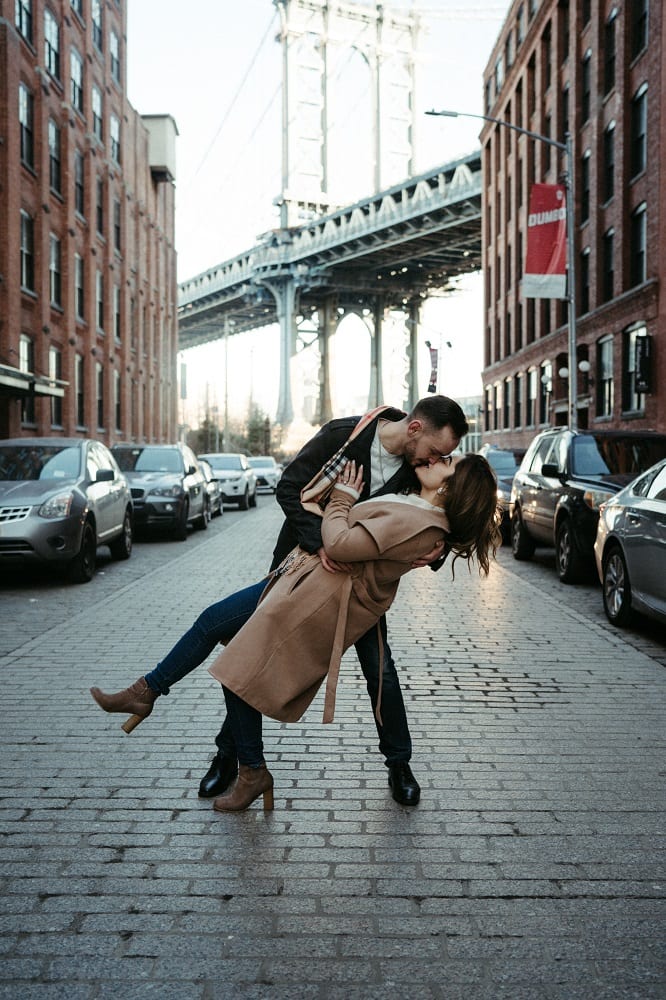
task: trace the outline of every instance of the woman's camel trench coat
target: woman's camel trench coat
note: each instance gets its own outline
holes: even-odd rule
[[[255,613],[209,667],[211,675],[263,714],[285,723],[299,720],[315,696],[324,678],[329,674],[323,722],[332,721],[338,670],[342,653],[375,625],[393,602],[400,579],[416,561],[432,550],[449,529],[443,510],[401,497],[382,497],[353,505],[352,496],[335,488],[323,518],[322,537],[328,555],[336,561],[355,564],[351,573],[325,571],[317,554],[309,554],[297,548],[284,561],[269,584]]]

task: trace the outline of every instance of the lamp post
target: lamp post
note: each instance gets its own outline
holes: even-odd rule
[[[568,390],[568,424],[571,430],[577,430],[577,400],[576,367],[577,347],[576,312],[574,215],[574,179],[573,140],[570,132],[566,133],[564,143],[513,124],[505,120],[486,115],[446,110],[430,110],[425,113],[434,116],[474,118],[504,127],[554,147],[565,153],[566,166],[564,180],[566,199],[567,257],[568,343],[568,367],[569,371]]]

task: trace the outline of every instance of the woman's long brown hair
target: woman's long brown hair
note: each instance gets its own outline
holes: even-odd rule
[[[501,515],[497,498],[497,482],[493,471],[486,459],[479,455],[470,454],[463,457],[456,465],[454,474],[445,483],[444,507],[451,530],[447,540],[454,554],[452,569],[458,558],[464,558],[469,564],[473,558],[478,564],[479,572],[488,575],[491,561],[501,543],[500,523]]]

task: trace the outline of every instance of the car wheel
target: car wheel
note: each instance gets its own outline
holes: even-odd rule
[[[79,551],[69,564],[68,576],[72,583],[86,583],[92,580],[96,565],[96,534],[93,526],[88,520],[83,529],[81,544]]]
[[[174,539],[178,541],[183,541],[187,539],[187,530],[189,515],[189,502],[185,499],[181,512],[180,517],[173,534]]]
[[[246,489],[244,495],[239,499],[238,506],[239,510],[247,511],[249,508],[249,491],[250,490]]]
[[[249,506],[252,508],[256,508],[257,504],[257,495],[256,488],[254,492],[250,497],[249,500]]]
[[[515,509],[511,523],[511,540],[513,557],[517,560],[528,560],[533,556],[535,548],[534,542],[528,534],[526,530],[519,510]]]
[[[130,511],[126,511],[123,523],[122,531],[118,538],[111,542],[109,546],[112,558],[116,560],[126,560],[130,558],[132,550],[133,536],[132,521]]]
[[[560,581],[568,584],[579,582],[584,577],[585,565],[576,547],[570,520],[566,517],[558,525],[556,531],[556,562]]]
[[[604,556],[602,567],[602,588],[604,611],[609,621],[616,626],[626,626],[631,620],[633,616],[631,605],[631,587],[626,562],[619,546],[613,545]]]
[[[210,519],[209,500],[205,500],[202,514],[196,518],[194,523],[196,528],[199,530],[206,530]]]

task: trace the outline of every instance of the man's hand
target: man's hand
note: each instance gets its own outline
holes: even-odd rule
[[[412,568],[422,568],[440,559],[444,552],[445,544],[445,540],[443,539],[435,545],[431,551],[418,560],[414,561],[412,564]]]
[[[326,554],[324,547],[321,547],[317,553],[320,559],[322,565],[325,570],[332,573],[339,572],[351,572],[353,568],[352,564],[337,562],[329,558]]]

